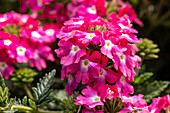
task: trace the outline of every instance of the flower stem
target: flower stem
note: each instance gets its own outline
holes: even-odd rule
[[[11,110],[16,109],[28,111],[33,111],[33,109],[29,107],[20,105],[14,105],[10,108],[13,109]]]
[[[23,87],[27,95],[30,99],[33,99],[33,97],[30,90],[26,84],[23,84]]]

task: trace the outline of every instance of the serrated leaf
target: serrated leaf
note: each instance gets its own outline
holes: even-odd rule
[[[30,99],[28,100],[31,108],[36,109],[36,105],[35,102]]]
[[[143,94],[144,96],[144,100],[145,98],[147,102],[150,102],[152,99],[153,98],[160,95],[160,93],[166,89],[168,87],[169,83],[168,81],[155,81],[151,82],[146,82],[143,84],[135,87],[135,93],[138,94]]]
[[[6,86],[3,78],[2,79],[2,74],[0,72],[0,85],[2,88],[4,90]]]
[[[33,94],[35,98],[36,105],[39,106],[45,103],[49,102],[49,98],[48,97],[52,90],[50,90],[50,88],[52,85],[54,81],[54,77],[56,72],[56,70],[52,70],[49,74],[45,74],[45,75],[42,80],[41,78],[39,81],[39,83],[37,83],[37,87],[32,88],[33,90]]]
[[[27,106],[27,96],[23,96],[25,97],[22,99],[22,105]]]
[[[8,91],[9,91],[8,87],[5,87],[3,94],[3,96],[8,96]]]
[[[147,72],[145,73],[135,77],[134,83],[136,84],[140,84],[147,80],[148,79],[152,76],[153,76],[153,73],[149,72]]]

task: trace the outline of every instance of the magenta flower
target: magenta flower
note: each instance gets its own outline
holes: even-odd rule
[[[99,71],[100,73],[99,72],[99,77],[97,78],[96,79],[94,83],[94,86],[92,87],[96,88],[103,84],[105,84],[105,80],[106,80],[110,83],[112,84],[117,81],[117,78],[114,72],[110,69],[109,68],[107,72],[105,69],[105,67],[106,67],[108,62],[108,58],[104,56],[102,56],[101,65],[101,67]]]
[[[128,2],[124,3],[121,3],[123,4],[119,7],[118,12],[119,16],[125,16],[126,14],[126,18],[127,16],[132,23],[133,21],[140,25],[141,26],[143,26],[143,23],[141,22],[142,21],[137,18],[137,13],[136,15],[135,11]]]
[[[95,62],[101,61],[100,60],[101,55],[98,51],[94,51],[91,55],[92,56],[89,56],[90,52],[89,50],[86,54],[86,56],[80,60],[79,64],[74,64],[79,66],[77,72],[75,76],[77,82],[78,82],[79,84],[82,79],[82,84],[84,84],[88,83],[90,79],[97,78],[99,75],[98,68],[99,70],[99,64]]]
[[[48,46],[39,45],[37,48],[33,48],[32,53],[33,51],[33,57],[29,58],[30,62],[30,66],[33,67],[35,67],[39,70],[45,69],[46,67],[46,60],[54,61],[54,58],[51,48]]]
[[[3,78],[8,79],[9,79],[10,75],[13,73],[14,69],[15,68],[9,65],[5,62],[1,62],[0,60],[0,73],[1,73]]]
[[[55,19],[60,22],[64,22],[64,21],[68,20],[68,17],[66,13],[65,14],[66,11],[63,4],[57,3],[53,5],[51,5],[45,6],[45,7],[42,12],[44,12],[38,16],[43,19],[46,18],[51,19]]]
[[[97,88],[97,89],[101,98],[102,101],[105,102],[105,99],[109,99],[112,100],[112,99],[117,97],[119,93],[118,92],[117,86],[116,88],[114,85],[103,84],[101,85]]]
[[[27,40],[21,40],[20,39],[21,43],[17,44],[14,46],[13,46],[9,49],[7,51],[8,54],[11,59],[17,59],[15,60],[19,63],[27,63],[28,62],[28,58],[32,57],[32,54],[29,46]]]
[[[118,42],[113,43],[115,42],[114,41],[110,39],[107,39],[103,41],[102,44],[101,52],[108,57],[108,58],[113,59],[113,54],[114,54],[118,52],[122,52],[126,50],[127,49],[115,44],[116,43]]]
[[[122,91],[124,92],[122,93],[129,94],[127,93],[133,94],[134,93],[134,89],[133,86],[130,85],[127,81],[125,77],[119,73],[120,75],[119,74],[120,78],[119,81],[117,81],[115,85],[118,89],[118,90],[121,95]]]
[[[66,66],[70,65],[74,63],[79,63],[81,57],[85,55],[86,53],[83,49],[82,51],[78,45],[73,45],[71,41],[65,41],[61,40],[58,44],[58,45],[60,48],[55,50],[55,53],[56,51],[58,57],[61,57],[61,61],[60,63]]]
[[[83,105],[88,109],[90,109],[96,107],[98,105],[104,105],[104,104],[101,100],[101,98],[98,94],[97,90],[95,90],[89,86],[86,87],[86,88],[82,90],[82,94],[85,96],[79,95],[77,98],[75,104],[78,105]]]
[[[6,53],[5,50],[1,50],[0,57],[0,73],[1,73],[3,78],[8,79],[9,79],[10,75],[13,73],[14,69],[14,67],[10,66],[15,63],[15,60],[10,59]]]
[[[68,73],[67,78],[68,82],[67,80],[67,84],[65,88],[66,88],[66,92],[68,93],[68,97],[69,96],[73,94],[73,90],[77,88],[78,84],[75,79],[73,75],[70,73]]]

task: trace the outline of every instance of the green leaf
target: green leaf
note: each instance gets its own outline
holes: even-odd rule
[[[147,102],[150,102],[152,99],[153,98],[160,95],[160,93],[166,89],[168,87],[169,83],[168,81],[156,81],[150,82],[146,81],[148,82],[144,82],[144,84],[136,86],[135,89],[135,93],[138,94],[144,94],[144,100],[145,98]]]
[[[3,78],[2,79],[2,74],[0,72],[0,85],[2,88],[4,90],[6,86]]]
[[[135,76],[134,84],[135,83],[136,84],[140,84],[147,80],[152,76],[153,76],[153,73],[151,72],[147,72],[145,73],[144,73],[138,76]]]
[[[52,100],[50,99],[49,98],[49,94],[50,94],[52,90],[50,90],[51,86],[53,85],[55,73],[56,73],[56,70],[52,70],[49,74],[47,74],[42,78],[44,79],[40,79],[39,82],[38,84],[37,82],[37,87],[32,88],[33,90],[33,94],[35,98],[35,102],[37,106],[39,106],[43,104],[47,103]]]
[[[25,97],[22,99],[22,105],[27,106],[27,96],[23,96]]]
[[[31,108],[36,109],[36,105],[35,102],[30,99],[28,100]]]

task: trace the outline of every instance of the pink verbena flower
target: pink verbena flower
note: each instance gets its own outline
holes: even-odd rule
[[[58,45],[60,48],[55,50],[55,53],[56,51],[58,57],[61,57],[61,64],[65,65],[66,66],[67,66],[74,63],[79,63],[81,57],[85,55],[87,53],[78,46],[80,45],[72,45],[74,44],[70,41],[65,41],[61,40],[58,44]]]
[[[97,90],[95,90],[89,86],[86,86],[86,88],[82,90],[82,94],[85,96],[79,95],[75,101],[76,101],[75,104],[78,105],[83,105],[88,109],[90,109],[96,107],[98,105],[104,105],[104,104],[101,100],[101,98],[98,94]]]
[[[97,89],[99,93],[100,97],[101,95],[101,99],[104,103],[105,101],[105,99],[113,100],[113,98],[115,98],[119,95],[118,92],[117,86],[116,88],[114,85],[103,84],[101,85],[97,88]]]
[[[138,25],[143,26],[143,23],[141,22],[142,21],[137,18],[137,13],[136,15],[135,11],[128,2],[124,3],[122,1],[122,5],[119,7],[118,12],[119,16],[125,16],[129,18],[132,23],[133,21],[138,24]]]
[[[74,74],[68,73],[67,78],[68,81],[66,87],[65,86],[66,90],[67,94],[68,92],[68,96],[72,95],[73,94],[73,90],[77,88],[78,84],[75,79],[73,75]]]
[[[112,84],[113,83],[117,81],[117,78],[113,71],[110,69],[107,70],[109,71],[105,70],[108,60],[108,58],[104,56],[102,56],[101,65],[101,67],[99,73],[100,71],[99,75],[98,79],[97,77],[94,83],[94,86],[92,87],[96,88],[103,84],[105,84],[105,80],[106,80],[110,83]]]
[[[0,54],[0,73],[1,73],[3,78],[8,79],[9,79],[10,75],[13,73],[14,69],[15,68],[10,65],[16,64],[15,63],[16,61],[9,58],[7,53],[6,53],[5,49],[1,50],[0,51],[1,51]]]
[[[55,19],[59,22],[63,22],[67,20],[68,20],[68,16],[65,9],[64,5],[59,3],[55,3],[57,4],[51,5],[45,6],[45,7],[42,12],[43,13],[38,16],[43,19],[45,18],[50,19]]]
[[[134,89],[133,86],[130,85],[127,81],[125,77],[126,76],[122,76],[124,75],[119,72],[117,75],[119,77],[119,81],[117,81],[115,85],[118,89],[119,93],[121,94],[123,90],[123,93],[128,94],[128,93],[133,94],[134,93]]]
[[[31,67],[35,67],[39,70],[45,69],[47,67],[46,64],[46,60],[54,61],[55,60],[53,54],[52,50],[49,46],[41,45],[37,45],[33,43],[31,46],[31,51],[33,55],[33,56],[29,58],[30,64]]]
[[[125,102],[124,107],[126,107],[122,109],[119,113],[130,112],[132,112],[137,111],[137,113],[141,113],[139,112],[138,111],[143,111],[143,113],[148,113],[147,106],[147,105],[146,101],[142,98],[144,96],[141,94],[137,95],[135,95],[131,97],[127,95],[121,95],[120,97],[123,103],[124,102]]]
[[[101,54],[97,51],[94,51],[91,55],[90,57],[90,51],[87,51],[86,56],[83,57],[78,64],[74,64],[74,67],[77,67],[77,72],[75,76],[77,82],[78,82],[79,84],[82,79],[82,84],[86,84],[87,83],[92,79],[97,78],[99,75],[98,68],[99,70],[99,64],[96,62],[100,61]]]

